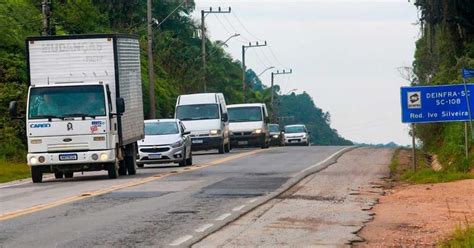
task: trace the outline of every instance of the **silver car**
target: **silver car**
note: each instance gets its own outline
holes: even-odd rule
[[[179,166],[192,165],[191,139],[188,132],[185,131],[185,128],[181,121],[176,119],[160,119],[156,120],[145,120],[145,138],[138,142],[139,157],[137,160],[138,167],[142,167],[146,164],[175,163],[179,163]]]

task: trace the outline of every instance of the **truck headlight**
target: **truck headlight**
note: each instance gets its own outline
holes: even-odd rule
[[[100,154],[100,159],[101,161],[105,161],[108,160],[109,156],[108,158],[108,154],[104,153]]]
[[[252,132],[256,134],[261,134],[262,133],[262,129],[258,128],[260,129],[256,129]]]
[[[212,136],[213,135],[220,135],[221,131],[222,130],[216,130],[218,129],[214,130],[210,130],[209,134]]]
[[[277,135],[273,135],[273,138],[277,139],[279,136]]]
[[[183,145],[183,141],[181,140],[172,144],[171,145],[172,148],[177,148]]]
[[[30,164],[37,164],[38,162],[37,158],[35,157],[31,157],[30,160]]]
[[[91,155],[92,160],[96,161],[97,159],[98,161],[98,155],[94,153],[94,154]]]
[[[38,159],[39,163],[44,163],[45,161],[45,157],[44,156],[40,156]]]

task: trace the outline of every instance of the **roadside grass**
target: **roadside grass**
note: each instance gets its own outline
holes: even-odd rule
[[[26,163],[9,161],[0,158],[0,183],[3,183],[26,178],[30,177],[30,170],[27,164]]]
[[[467,179],[474,179],[474,174],[467,172],[462,172],[458,170],[454,166],[440,171],[434,171],[430,165],[429,158],[419,150],[417,152],[417,170],[413,171],[411,159],[412,157],[410,149],[399,148],[395,152],[390,165],[390,171],[394,180],[418,184],[441,183]]]
[[[474,247],[474,226],[471,226],[466,228],[457,227],[452,237],[447,240],[444,241],[439,244],[439,247],[445,248],[470,247]]]

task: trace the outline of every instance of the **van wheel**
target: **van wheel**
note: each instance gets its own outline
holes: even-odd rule
[[[55,172],[54,174],[56,179],[62,179],[64,175],[64,173],[62,172]]]
[[[64,174],[65,178],[73,178],[74,172],[65,172]]]
[[[43,174],[41,168],[42,167],[34,166],[32,167],[31,168],[31,174],[33,183],[38,183],[42,182],[43,176]]]
[[[189,157],[190,158],[186,159],[186,164],[187,166],[191,166],[193,163],[192,152],[190,152]]]
[[[119,173],[118,171],[118,167],[117,169],[116,163],[109,163],[107,164],[108,176],[111,180],[112,179],[118,178]]]
[[[226,146],[225,144],[225,150],[224,148],[225,153],[229,153],[231,149],[230,144],[230,142],[228,142]]]
[[[222,143],[219,147],[218,149],[219,153],[220,154],[224,154],[225,152],[225,146],[223,141]]]

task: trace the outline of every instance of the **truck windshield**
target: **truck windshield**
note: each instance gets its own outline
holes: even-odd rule
[[[145,123],[145,135],[163,135],[178,134],[179,130],[177,124],[174,122],[156,122],[152,123]]]
[[[306,131],[304,126],[288,126],[290,127],[285,127],[285,133],[305,133]]]
[[[262,111],[261,107],[240,107],[238,108],[229,108],[228,111],[229,118],[229,122],[245,122],[262,121]]]
[[[76,117],[88,117],[105,116],[106,114],[104,90],[102,85],[88,85],[86,86],[71,86],[51,87],[31,88],[29,102],[29,119],[55,118]]]
[[[219,118],[219,114],[218,105],[216,104],[200,104],[196,105],[181,105],[177,107],[176,111],[176,115],[177,119],[179,119],[183,121],[192,120],[218,119]]]

